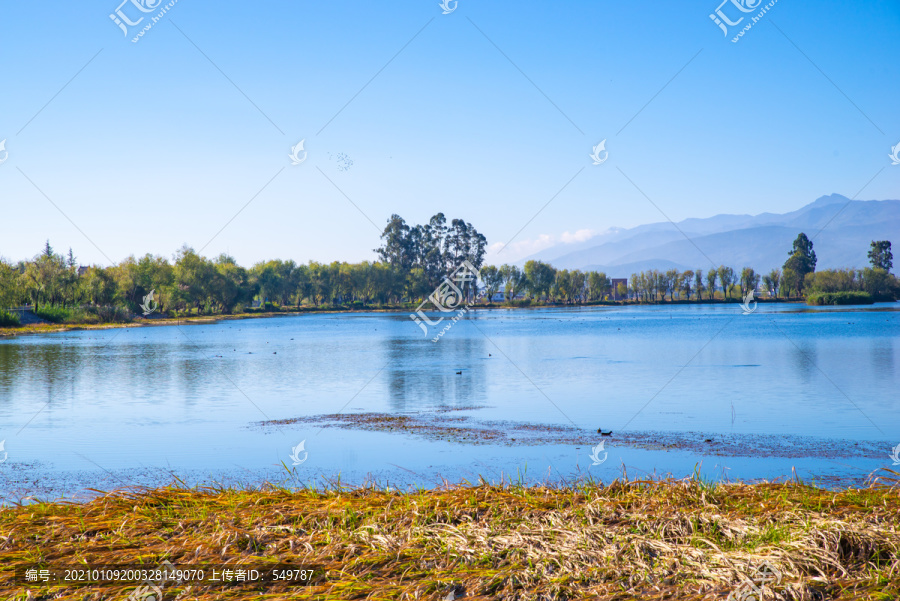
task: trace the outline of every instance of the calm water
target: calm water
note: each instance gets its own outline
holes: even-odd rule
[[[857,476],[892,464],[887,452],[900,441],[900,314],[891,303],[861,310],[813,309],[803,305],[767,304],[744,316],[737,305],[481,311],[456,325],[436,344],[403,314],[305,315],[188,326],[147,327],[26,336],[0,341],[0,440],[5,440],[6,461],[0,464],[0,481],[7,499],[34,491],[45,495],[72,494],[87,486],[168,483],[172,473],[190,482],[253,483],[286,477],[292,447],[304,440],[308,457],[293,477],[335,477],[357,482],[368,477],[399,483],[434,483],[441,476],[454,480],[525,473],[534,478],[562,478],[588,474],[606,480],[621,474],[623,463],[630,472],[689,474],[700,460],[709,472],[747,479],[788,475],[794,466],[805,476]],[[445,407],[467,408],[458,414],[482,420],[574,425],[594,433],[595,429],[816,436],[844,445],[856,440],[884,441],[884,459],[853,460],[704,457],[688,451],[648,451],[608,446],[611,460],[593,467],[585,449],[562,445],[520,447],[467,445],[424,440],[410,435],[329,429],[303,424],[261,428],[259,421],[335,413],[381,412],[423,414]]]

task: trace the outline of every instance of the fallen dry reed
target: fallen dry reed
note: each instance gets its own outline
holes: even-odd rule
[[[684,480],[618,480],[610,484],[582,483],[567,488],[484,483],[402,492],[374,487],[290,490],[269,485],[263,490],[191,489],[179,486],[106,494],[86,503],[36,503],[0,509],[0,599],[124,599],[136,585],[49,586],[14,582],[14,570],[41,564],[100,566],[141,563],[153,566],[167,560],[179,567],[228,564],[291,563],[314,569],[312,585],[256,584],[169,586],[164,599],[497,599],[504,600],[573,599],[726,599],[748,600],[753,571],[764,563],[780,573],[780,581],[766,583],[762,599],[900,599],[900,488],[894,471],[862,488],[827,490],[797,482],[712,484],[696,477]]]

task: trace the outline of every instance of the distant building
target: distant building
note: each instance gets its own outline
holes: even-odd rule
[[[90,268],[89,266],[79,266],[77,270],[77,276],[81,276],[86,274]]]
[[[618,291],[620,285],[624,286],[627,294],[627,278],[612,278],[611,281],[612,292],[612,296],[613,300],[620,300],[626,297],[619,294],[619,289]]]

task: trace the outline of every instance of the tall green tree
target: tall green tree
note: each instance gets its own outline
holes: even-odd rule
[[[646,277],[643,271],[639,273],[632,273],[629,279],[631,283],[631,291],[636,301],[642,302],[646,299]]]
[[[111,269],[106,269],[99,267],[89,267],[86,274],[83,277],[81,285],[84,294],[89,303],[96,306],[108,306],[114,304],[117,299],[117,286]]]
[[[237,308],[241,308],[251,301],[257,290],[251,279],[248,270],[238,265],[233,257],[222,254],[213,261],[215,272],[211,286],[211,296],[213,301],[222,313],[231,314]]]
[[[797,289],[798,294],[802,294],[804,282],[806,275],[815,271],[817,260],[815,252],[813,249],[813,244],[804,233],[800,233],[793,243],[792,249],[789,253],[789,257],[783,266],[783,270],[789,269],[796,274],[797,282]]]
[[[571,272],[566,269],[556,271],[555,284],[553,287],[553,292],[555,297],[560,298],[567,304],[574,299],[575,295]]]
[[[678,269],[670,269],[665,272],[662,279],[663,287],[663,300],[666,293],[670,294],[670,301],[674,301],[674,294],[679,285],[680,279],[680,275]]]
[[[710,301],[715,298],[716,283],[718,275],[718,270],[715,268],[711,268],[707,273],[706,277],[707,281],[706,288],[707,286],[707,296]]]
[[[381,261],[388,263],[397,268],[406,271],[412,268],[414,261],[414,253],[409,235],[410,229],[403,218],[394,213],[390,218],[381,236],[383,241],[381,246],[375,250]]]
[[[900,280],[885,270],[880,268],[865,268],[859,272],[859,279],[863,290],[880,300],[897,300],[900,296]]]
[[[66,301],[67,268],[63,257],[55,253],[47,240],[42,252],[26,265],[24,273],[25,286],[26,292],[32,303],[58,305]]]
[[[543,296],[549,295],[551,287],[555,280],[556,270],[550,265],[541,261],[531,260],[524,264],[524,273],[527,281],[527,285],[530,295],[539,299]]]
[[[892,268],[892,262],[891,241],[883,240],[885,241],[872,241],[867,256],[871,264],[872,268],[879,269],[889,272]]]
[[[0,309],[6,309],[20,304],[24,299],[22,292],[22,282],[18,269],[13,265],[0,258]]]
[[[781,289],[784,294],[789,297],[793,293],[800,294],[802,289],[802,279],[798,273],[789,267],[785,267],[782,271],[781,282]]]
[[[693,279],[694,277],[694,272],[691,270],[687,270],[681,274],[680,283],[680,295],[683,295],[683,299],[690,300]]]
[[[763,276],[763,281],[766,288],[769,291],[777,298],[781,280],[781,271],[777,268],[770,271],[767,275]]]
[[[586,296],[586,274],[580,270],[571,270],[571,282],[573,298],[576,302],[581,302],[585,300]]]
[[[515,265],[504,264],[500,267],[499,272],[503,279],[504,293],[504,300],[507,302],[514,300],[517,295],[525,285],[525,277],[521,270]]]
[[[720,265],[717,270],[719,279],[726,299],[727,300],[734,285],[736,280],[734,270],[730,267],[722,266]]]
[[[480,272],[480,276],[484,284],[486,296],[489,304],[492,304],[493,298],[500,288],[503,282],[504,278],[497,267],[492,265],[481,267]]]
[[[587,296],[590,301],[601,300],[607,295],[611,294],[611,282],[604,272],[590,271],[587,275]]]
[[[200,313],[208,312],[213,302],[214,280],[217,273],[213,264],[188,246],[184,245],[176,254],[174,270],[172,302],[179,310],[195,309]]]
[[[477,270],[482,266],[486,250],[487,240],[472,224],[460,219],[453,219],[448,227],[443,213],[437,213],[424,225],[409,226],[399,215],[392,215],[381,235],[382,245],[376,251],[380,260],[413,279],[407,282],[408,295],[419,296],[420,289],[435,289],[442,280],[467,261]],[[463,285],[463,293],[471,299],[476,293],[472,281],[465,281]]]
[[[757,274],[753,268],[748,267],[744,267],[741,272],[740,279],[741,292],[745,295],[751,290],[755,290],[758,286],[761,278],[761,276]]]

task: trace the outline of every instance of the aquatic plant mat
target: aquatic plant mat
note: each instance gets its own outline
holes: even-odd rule
[[[524,600],[565,599],[752,599],[900,599],[900,492],[896,472],[883,471],[890,479],[875,479],[866,487],[831,491],[793,482],[745,484],[712,484],[699,479],[586,483],[564,488],[487,483],[402,492],[369,486],[350,490],[333,483],[325,489],[292,491],[270,486],[262,490],[164,488],[106,494],[85,504],[43,503],[0,509],[0,599],[124,599],[142,583],[48,584],[24,581],[25,570],[51,566],[172,566],[179,570],[287,565],[312,571],[309,584],[234,581],[227,583],[155,581],[164,599],[461,599]]]
[[[556,444],[591,447],[603,439],[608,448],[617,445],[649,450],[681,450],[704,454],[731,457],[830,458],[886,458],[888,446],[884,441],[846,440],[780,434],[774,435],[731,433],[627,431],[602,436],[596,431],[563,425],[484,420],[450,413],[475,410],[481,407],[453,407],[412,414],[379,413],[375,412],[329,414],[256,422],[255,427],[271,428],[297,424],[311,424],[321,428],[335,428],[412,435],[426,440],[478,445],[528,446]]]

